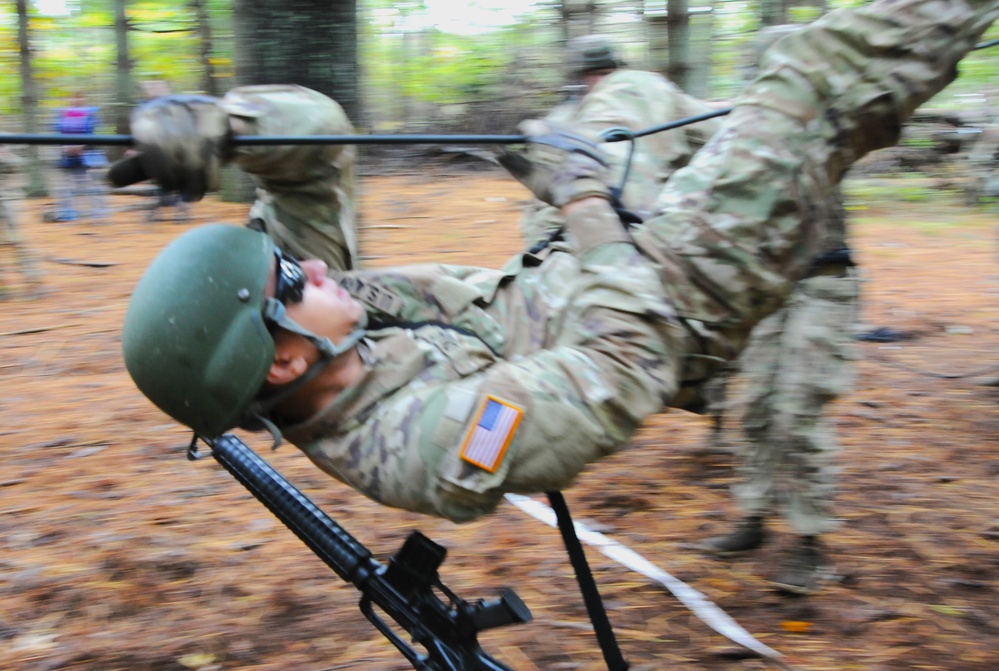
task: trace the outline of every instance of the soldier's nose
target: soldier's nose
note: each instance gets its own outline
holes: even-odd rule
[[[318,286],[322,285],[326,277],[328,266],[324,261],[316,259],[311,259],[300,262],[300,265],[305,273],[309,282]]]

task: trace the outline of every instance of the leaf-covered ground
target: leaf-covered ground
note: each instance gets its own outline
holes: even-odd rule
[[[48,293],[41,299],[14,297],[0,309],[0,668],[24,671],[361,669],[392,671],[410,668],[356,610],[357,596],[211,459],[191,463],[184,457],[189,435],[157,411],[134,389],[121,364],[119,328],[132,285],[159,248],[187,227],[214,220],[241,222],[246,208],[209,199],[194,206],[192,223],[146,222],[141,197],[115,196],[116,213],[107,222],[40,223],[45,201],[29,204],[22,229],[45,269]],[[840,578],[812,598],[791,598],[774,593],[765,582],[788,538],[779,531],[767,547],[731,562],[704,557],[691,544],[726,529],[734,513],[727,488],[733,479],[731,455],[706,448],[707,421],[676,411],[650,420],[629,449],[589,470],[566,495],[574,513],[698,589],[799,669],[984,671],[999,668],[999,416],[999,388],[980,383],[999,374],[999,262],[994,214],[965,208],[953,196],[928,194],[908,182],[858,183],[851,190],[853,237],[866,277],[864,317],[870,327],[890,328],[913,336],[899,343],[867,344],[856,391],[832,407],[843,448],[838,531],[828,538]],[[462,526],[379,507],[321,474],[290,445],[272,454],[261,437],[244,437],[278,469],[383,560],[396,550],[410,529],[418,528],[450,549],[441,577],[466,599],[488,598],[513,585],[534,613],[534,622],[483,634],[485,648],[518,671],[604,668],[558,534],[506,504],[488,519]],[[519,248],[516,222],[525,191],[501,174],[435,174],[365,178],[362,244],[372,266],[428,261],[496,266]],[[589,557],[631,669],[733,670],[774,668],[713,633],[660,587],[591,551]],[[3,281],[19,291],[18,278],[5,256]]]

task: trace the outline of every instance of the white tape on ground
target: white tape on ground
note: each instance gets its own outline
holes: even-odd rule
[[[650,562],[626,546],[575,521],[574,528],[581,541],[599,550],[602,554],[632,570],[660,583],[701,620],[716,632],[741,646],[762,656],[779,662],[784,658],[782,654],[757,640],[731,617],[704,595]],[[558,526],[554,511],[545,503],[526,496],[507,494],[506,499],[516,507],[540,521],[554,528]]]

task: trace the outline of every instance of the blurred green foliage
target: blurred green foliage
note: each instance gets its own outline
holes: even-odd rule
[[[431,24],[424,1],[358,0],[360,75],[367,118],[358,123],[380,129],[447,124],[450,118],[476,113],[478,105],[509,106],[517,111],[549,109],[555,102],[562,82],[559,2],[536,2],[531,10],[512,23],[448,33]],[[41,12],[43,0],[29,0],[33,65],[43,113],[60,106],[71,93],[81,90],[93,104],[107,104],[113,100],[116,57],[113,0],[65,0],[66,15],[48,16]],[[197,91],[202,78],[195,12],[188,3],[175,0],[128,0],[127,9],[134,82],[163,79],[176,91]],[[746,52],[759,23],[759,0],[748,2],[714,2],[711,43],[700,48],[711,48],[710,98],[723,99],[733,96],[746,83]],[[0,116],[18,115],[21,107],[20,66],[15,2],[0,2]],[[599,30],[612,35],[633,67],[647,67],[648,33],[632,2],[604,2]],[[999,48],[974,52],[961,65],[962,76],[932,103],[941,106],[971,104],[953,94],[999,94]],[[212,61],[221,92],[234,86],[232,0],[206,0],[213,34]],[[791,8],[790,17],[796,22],[814,19],[814,8]],[[858,5],[862,0],[832,0],[832,6]],[[986,38],[999,38],[999,28],[993,27]]]

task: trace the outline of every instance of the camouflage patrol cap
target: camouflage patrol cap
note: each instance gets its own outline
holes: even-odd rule
[[[567,46],[567,69],[570,76],[580,76],[595,70],[616,69],[624,64],[617,57],[616,50],[608,38],[600,35],[588,35],[571,39]]]

